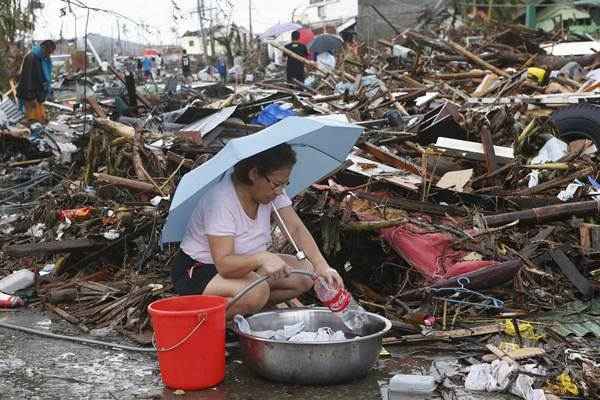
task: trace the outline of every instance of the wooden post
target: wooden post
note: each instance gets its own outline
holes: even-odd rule
[[[269,44],[281,51],[289,57],[293,58],[305,64],[306,65],[311,67],[326,75],[326,76],[331,75],[337,79],[341,79],[334,72],[321,68],[316,62],[306,59],[302,57],[282,46],[274,42],[270,42]]]
[[[600,203],[594,200],[568,203],[535,208],[519,211],[483,216],[482,220],[486,226],[492,226],[503,225],[518,220],[522,223],[543,223],[548,221],[555,220],[572,216],[585,215],[591,216],[600,214]]]
[[[134,190],[145,192],[151,192],[155,193],[160,194],[159,190],[153,184],[110,175],[101,173],[94,173],[93,175],[98,181],[103,182],[117,186],[122,186]]]
[[[498,68],[487,62],[483,60],[479,57],[458,44],[450,40],[446,43],[454,50],[466,58],[479,65],[497,74],[498,75],[506,77],[510,77],[510,74],[509,74],[503,70]]]
[[[494,172],[497,168],[495,153],[492,136],[489,127],[483,125],[480,130],[480,135],[483,147],[486,167],[487,173],[490,174]]]

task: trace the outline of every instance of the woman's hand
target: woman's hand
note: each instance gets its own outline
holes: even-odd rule
[[[289,272],[287,263],[283,259],[276,255],[269,252],[265,252],[260,255],[259,259],[261,266],[257,271],[260,275],[270,276],[274,280],[280,279],[289,276]]]
[[[344,283],[343,280],[337,271],[329,266],[328,264],[324,263],[325,264],[315,265],[315,272],[320,276],[324,278],[327,283],[331,286],[338,287],[344,287]]]

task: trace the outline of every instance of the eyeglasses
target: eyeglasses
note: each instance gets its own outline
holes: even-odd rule
[[[288,181],[286,181],[282,183],[277,183],[272,181],[268,176],[264,175],[264,177],[267,181],[272,187],[273,190],[280,189],[282,189],[288,186],[290,182]]]

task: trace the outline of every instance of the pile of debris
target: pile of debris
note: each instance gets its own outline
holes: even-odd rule
[[[395,336],[385,339],[387,344],[443,340],[460,349],[463,342],[470,352],[464,387],[476,390],[510,390],[526,399],[538,399],[541,380],[548,394],[597,396],[600,355],[595,348],[600,331],[598,302],[589,302],[600,286],[600,225],[595,224],[600,184],[596,181],[600,125],[600,73],[597,55],[568,59],[544,55],[540,43],[552,37],[515,26],[488,25],[477,30],[466,27],[430,33],[407,31],[375,48],[362,48],[357,57],[348,57],[333,71],[306,60],[309,76],[305,82],[289,83],[275,78],[233,88],[218,82],[184,84],[168,73],[161,79],[136,86],[134,77],[109,67],[60,77],[50,123],[20,126],[21,115],[9,99],[0,104],[0,126],[0,268],[5,274],[25,268],[35,273],[22,279],[18,296],[74,324],[87,334],[116,330],[141,343],[150,343],[151,329],[145,307],[153,300],[172,294],[168,273],[174,247],[159,248],[159,234],[168,212],[168,203],[181,176],[211,158],[231,138],[252,134],[293,114],[352,122],[365,128],[364,135],[342,169],[295,198],[296,209],[319,242],[331,265],[337,268],[364,307],[392,319]],[[456,390],[461,364],[442,376],[446,390]],[[287,244],[276,240],[277,251],[285,252]],[[518,365],[520,360],[530,360],[535,366]],[[261,62],[255,53],[250,62]]]

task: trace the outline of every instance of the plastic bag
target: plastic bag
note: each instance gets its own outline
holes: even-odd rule
[[[530,340],[537,341],[544,336],[542,335],[536,335],[533,325],[527,322],[518,321],[518,325],[520,334],[522,338],[525,338]],[[504,330],[505,334],[512,336],[516,336],[516,333],[514,325],[511,320],[507,319],[505,322],[505,326]]]
[[[294,336],[289,339],[290,342],[324,342],[341,341],[346,340],[345,334],[341,331],[334,331],[328,327],[318,328],[317,332],[309,332],[303,331]]]
[[[266,107],[261,111],[257,117],[252,120],[252,123],[259,124],[264,126],[268,126],[272,125],[289,116],[295,116],[296,114],[291,105],[286,103],[273,103]]]
[[[557,161],[568,153],[568,145],[561,140],[553,137],[548,140],[540,150],[537,155],[530,160],[530,164],[535,165],[542,164],[548,162],[553,162]]]
[[[324,53],[319,53],[316,59],[317,63],[321,68],[327,70],[332,71],[334,70],[336,65],[336,61],[335,57],[331,54],[327,52],[322,52]]]

